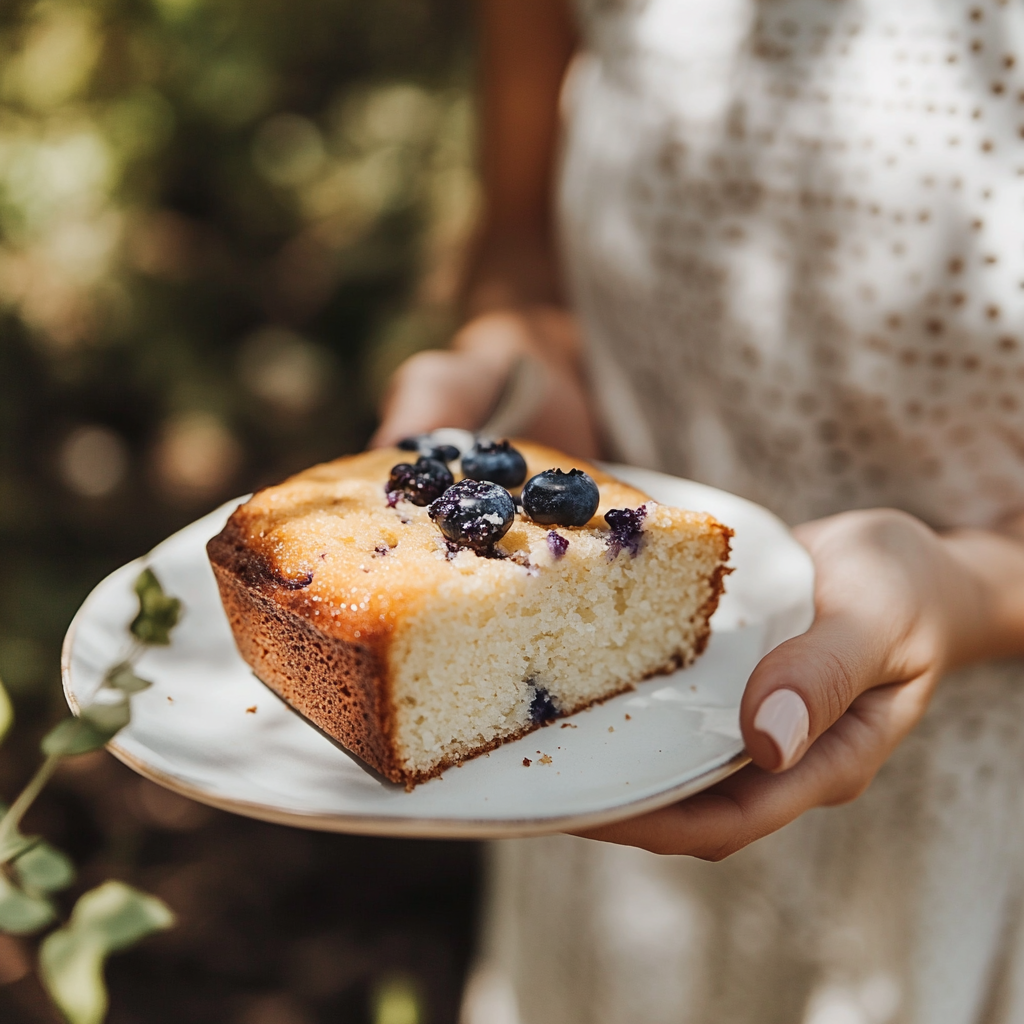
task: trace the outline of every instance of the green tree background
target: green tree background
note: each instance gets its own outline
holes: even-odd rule
[[[411,351],[444,342],[454,321],[457,284],[479,201],[474,169],[471,22],[466,0],[7,0],[0,12],[0,673],[14,694],[23,727],[0,756],[0,796],[14,793],[34,762],[37,737],[61,712],[59,654],[61,638],[80,601],[102,576],[216,504],[316,461],[361,448],[373,426],[375,405],[391,369]],[[112,875],[160,893],[179,914],[181,926],[111,965],[112,1021],[276,1024],[376,1020],[404,1005],[408,1024],[452,1020],[471,938],[477,869],[475,848],[465,844],[392,843],[299,833],[217,814],[167,794],[98,754],[63,773],[31,822],[85,862],[80,889]],[[0,1019],[53,1020],[15,939],[0,941]]]

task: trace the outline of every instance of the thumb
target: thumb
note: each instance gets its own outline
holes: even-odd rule
[[[474,430],[484,423],[500,392],[507,370],[473,352],[427,350],[410,357],[395,372],[384,399],[381,424],[370,443],[370,447],[382,447],[397,443],[400,439],[442,427],[455,427]]]
[[[816,620],[809,631],[780,645],[762,659],[749,679],[741,705],[740,722],[748,753],[758,766],[770,771],[783,771],[798,762],[817,737],[830,728],[860,694],[871,687],[888,681],[886,645],[876,630],[871,630],[848,613],[836,613]]]

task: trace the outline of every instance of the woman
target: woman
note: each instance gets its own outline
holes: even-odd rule
[[[769,506],[793,524],[816,562],[816,624],[763,659],[747,685],[740,722],[752,765],[704,795],[589,834],[498,845],[487,947],[491,976],[512,990],[521,1024],[884,1022],[948,1024],[1024,1020],[1024,947],[1019,936],[1024,768],[1024,502],[1024,77],[1020,9],[1006,0],[904,0],[579,0],[580,51],[570,13],[553,0],[486,0],[483,7],[486,230],[470,294],[475,313],[446,353],[422,353],[398,371],[377,441],[444,425],[480,426],[516,357],[526,352],[546,362],[550,381],[529,433],[585,457],[598,451],[732,490]],[[578,328],[559,304],[548,212],[560,93],[564,122],[557,188],[557,231]]]

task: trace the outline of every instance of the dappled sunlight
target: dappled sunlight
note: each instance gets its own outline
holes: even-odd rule
[[[409,353],[445,342],[457,316],[459,271],[478,216],[469,10],[465,0],[13,0],[0,6],[0,560],[0,676],[15,701],[16,729],[0,752],[0,795],[9,800],[36,764],[39,737],[66,710],[60,688],[60,642],[79,604],[100,579],[213,507],[313,463],[364,447],[385,376]],[[115,876],[163,898],[179,917],[176,928],[111,964],[112,1018],[282,1024],[371,1019],[397,1024],[454,1019],[473,912],[477,857],[467,845],[389,844],[287,830],[215,812],[139,778],[100,752],[71,760],[34,809],[30,827],[69,849],[87,886]],[[0,1020],[43,1020],[31,946],[0,935]],[[358,893],[337,887],[344,871],[362,879]]]

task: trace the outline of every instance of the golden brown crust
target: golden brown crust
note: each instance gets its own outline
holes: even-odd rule
[[[694,646],[694,659],[702,654],[706,649],[711,633],[710,620],[717,608],[725,589],[724,578],[734,570],[726,564],[731,554],[731,539],[736,533],[731,528],[717,522],[712,525],[719,534],[721,546],[720,563],[711,575],[709,582],[711,593],[708,599],[698,612],[697,617],[703,619],[703,626],[696,638]]]
[[[381,659],[374,650],[326,635],[307,619],[274,600],[274,586],[254,560],[242,560],[224,533],[210,541],[208,550],[222,600],[239,651],[256,675],[288,704],[392,781],[405,781],[405,776],[395,761],[390,736],[391,709]]]
[[[477,756],[539,728],[531,724],[512,736],[501,736],[461,756],[447,756],[428,771],[412,773],[396,757],[391,686],[388,676],[388,653],[396,621],[413,606],[424,587],[421,578],[427,565],[432,576],[455,569],[435,555],[438,532],[424,524],[422,510],[384,512],[383,482],[394,463],[408,459],[408,453],[388,449],[345,458],[313,468],[259,494],[235,511],[222,532],[206,546],[238,648],[257,676],[287,703],[391,781],[411,787],[468,758]],[[318,529],[331,529],[338,519],[314,520],[345,500],[373,509],[376,530],[419,516],[402,528],[407,562],[385,579],[379,573],[387,552],[373,565],[373,545],[358,537],[353,544],[335,543],[331,552],[341,551],[336,565],[318,562],[309,539]],[[648,497],[586,463],[534,444],[518,442],[532,473],[551,467],[583,469],[594,477],[603,494],[598,516],[608,507],[638,506]],[[694,656],[704,650],[711,629],[705,622],[718,604],[727,568],[722,563],[711,578],[711,595],[699,614],[706,616]],[[728,558],[730,529],[710,520],[721,536],[723,563]],[[313,527],[299,533],[291,524],[305,516],[314,517]],[[508,563],[489,561],[480,571],[507,571]],[[561,711],[561,718],[600,701],[587,701]],[[340,591],[357,595],[338,604],[334,596]],[[600,698],[604,700],[633,687],[632,682]],[[304,558],[294,555],[305,544]],[[658,671],[673,671],[674,663]],[[354,580],[364,588],[348,587]]]
[[[227,528],[255,585],[267,586],[267,596],[316,624],[324,633],[364,645],[378,637],[386,645],[398,619],[408,617],[421,601],[431,598],[438,573],[458,577],[459,570],[452,563],[436,563],[441,534],[426,516],[426,510],[402,502],[395,510],[385,507],[383,485],[393,464],[410,459],[410,453],[392,448],[351,456],[313,467],[276,486],[262,490],[233,513]],[[601,489],[602,502],[592,523],[604,528],[603,513],[610,507],[637,507],[648,496],[592,466],[545,447],[517,441],[532,473],[552,467],[582,469],[591,474]],[[374,543],[389,532],[400,549],[396,558],[374,556]],[[545,534],[547,529],[518,521],[506,539],[532,532]],[[508,564],[490,560],[480,571],[499,575],[510,571]],[[355,589],[357,599],[327,609],[337,594]],[[360,517],[333,514],[358,509]],[[361,531],[351,525],[356,517],[363,523]]]

